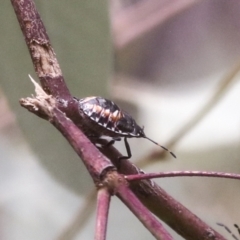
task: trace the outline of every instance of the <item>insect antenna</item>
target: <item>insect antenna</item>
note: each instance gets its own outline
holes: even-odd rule
[[[160,147],[166,151],[168,151],[175,159],[176,157],[176,155],[167,148],[159,144],[153,140],[149,138],[146,136],[143,137],[147,139],[156,145],[160,146]]]

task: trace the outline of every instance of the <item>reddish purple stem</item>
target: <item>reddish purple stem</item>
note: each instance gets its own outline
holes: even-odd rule
[[[117,195],[124,203],[135,215],[142,223],[152,234],[155,238],[161,240],[161,239],[166,240],[170,240],[174,239],[172,237],[166,230],[163,226],[156,218],[139,200],[127,186],[123,185],[122,185],[118,188],[118,192]]]
[[[111,197],[109,192],[107,188],[102,188],[98,190],[97,199],[97,213],[95,231],[95,240],[105,240],[106,238],[107,226],[108,216],[110,201]]]
[[[147,179],[159,178],[174,177],[184,177],[186,176],[191,177],[191,176],[198,177],[196,176],[205,177],[226,178],[235,179],[240,179],[240,174],[231,173],[217,172],[196,171],[195,171],[173,171],[169,172],[151,173],[128,175],[125,176],[125,178],[129,181],[133,181]]]

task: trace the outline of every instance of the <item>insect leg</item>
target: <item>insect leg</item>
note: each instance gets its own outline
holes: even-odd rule
[[[127,137],[124,137],[124,141],[127,152],[127,156],[122,156],[118,158],[120,160],[132,158],[130,157],[132,156],[130,146],[128,142],[127,141]]]
[[[112,145],[116,142],[114,141],[119,141],[122,139],[119,137],[115,137],[117,138],[113,138],[105,145],[102,147],[107,147]]]

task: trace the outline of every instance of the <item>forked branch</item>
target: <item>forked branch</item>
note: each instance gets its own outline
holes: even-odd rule
[[[46,95],[46,99],[29,98],[21,101],[22,105],[35,114],[48,120],[61,132],[81,158],[97,186],[101,185],[108,174],[115,174],[117,178],[113,179],[126,181],[121,174],[135,174],[139,173],[139,169],[128,161],[118,161],[118,157],[122,156],[112,147],[100,150],[104,153],[103,155],[85,135],[81,130],[82,126],[82,117],[79,111],[77,103],[72,97],[64,81],[59,65],[43,24],[32,0],[11,0],[13,6],[24,36],[37,74]],[[123,201],[132,209],[131,205],[137,202],[130,202],[131,195],[139,199],[138,204],[141,202],[146,206],[139,208],[145,210],[147,208],[158,217],[163,220],[186,239],[203,239],[210,240],[224,239],[223,237],[207,225],[187,209],[170,196],[160,187],[148,180],[142,180],[129,185],[134,194],[129,190],[128,186],[119,184],[119,188],[115,186],[117,195]],[[157,239],[171,239],[168,234],[155,219],[152,214],[145,212],[148,217],[146,221],[139,216],[144,225],[147,226]],[[118,172],[115,171],[113,166],[109,159],[118,167]],[[50,112],[46,111],[45,104]]]

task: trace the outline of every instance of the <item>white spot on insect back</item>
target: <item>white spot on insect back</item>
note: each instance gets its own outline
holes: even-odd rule
[[[92,112],[93,112],[97,114],[103,109],[101,107],[97,105],[93,105]]]
[[[117,118],[117,117],[119,113],[119,111],[117,110],[112,114],[113,118]]]
[[[98,122],[99,118],[100,117],[89,116],[91,120],[95,121],[93,122]]]
[[[104,112],[104,116],[109,116],[110,114],[110,109],[105,109]]]
[[[92,105],[90,104],[84,104],[83,106],[82,104],[82,108],[84,112],[84,113],[90,117],[92,113]]]
[[[108,122],[104,122],[103,125],[105,128],[107,126]]]

